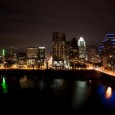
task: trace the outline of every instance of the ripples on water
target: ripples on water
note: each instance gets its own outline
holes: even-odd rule
[[[0,82],[1,83],[0,92],[1,102],[5,102],[7,105],[14,104],[13,107],[18,106],[21,108],[26,107],[31,110],[33,106],[34,109],[38,111],[47,111],[45,110],[51,111],[55,111],[60,112],[58,111],[71,112],[81,112],[85,111],[88,112],[95,111],[93,112],[102,111],[106,111],[113,112],[115,108],[115,89],[109,85],[108,84],[104,84],[102,81],[98,80],[80,80],[60,78],[47,79],[44,77],[32,76],[30,77],[25,75],[17,78],[16,76],[9,76],[1,75]]]

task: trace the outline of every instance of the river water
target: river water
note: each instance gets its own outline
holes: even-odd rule
[[[33,75],[29,75],[31,76],[23,75],[19,76],[17,75],[13,76],[2,74],[0,80],[0,84],[1,82],[0,89],[0,101],[2,109],[8,109],[10,113],[11,112],[15,112],[16,110],[16,114],[19,112],[27,112],[29,113],[30,111],[34,113],[34,112],[38,114],[41,113],[48,113],[46,114],[52,113],[54,114],[59,113],[59,114],[63,112],[66,113],[78,113],[78,112],[82,113],[86,112],[87,113],[92,113],[99,112],[97,113],[104,112],[112,112],[112,114],[115,110],[115,89],[114,84],[109,82],[105,80],[95,79],[86,79],[88,80],[82,79],[83,80],[77,79],[66,79],[66,77],[56,78],[58,77],[46,78],[45,76]],[[53,75],[48,75],[51,76]]]

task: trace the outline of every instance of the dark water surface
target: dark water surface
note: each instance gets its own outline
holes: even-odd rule
[[[55,77],[55,76],[50,78],[50,76],[54,76],[52,74],[48,77],[37,75],[32,74],[28,76],[26,75],[12,75],[14,76],[2,74],[0,80],[0,84],[1,82],[0,89],[0,100],[1,110],[4,110],[4,112],[12,112],[18,114],[18,113],[23,114],[28,113],[26,114],[33,113],[32,115],[37,114],[45,113],[46,114],[59,114],[63,113],[65,114],[69,113],[70,114],[75,113],[73,114],[82,113],[92,113],[92,114],[105,112],[106,113],[115,112],[115,89],[114,84],[106,81],[107,80],[93,79],[77,79],[77,75],[75,80],[70,78],[72,77],[68,78],[62,76],[61,78]]]

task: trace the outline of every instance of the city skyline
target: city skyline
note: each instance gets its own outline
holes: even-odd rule
[[[51,51],[52,47],[52,33],[56,31],[61,32],[66,34],[66,40],[70,40],[74,37],[77,39],[81,37],[85,38],[86,44],[89,44],[99,46],[107,33],[115,33],[115,27],[114,29],[115,24],[114,5],[115,1],[113,0],[105,0],[107,1],[101,0],[94,1],[88,0],[79,0],[75,1],[57,0],[53,1],[53,0],[48,1],[44,0],[37,1],[35,0],[32,1],[28,0],[19,1],[19,0],[15,1],[15,0],[5,0],[1,2],[0,7],[0,14],[1,12],[0,19],[0,48],[5,48],[16,47],[20,49],[22,48],[26,48],[30,46],[34,46],[36,47],[41,46],[45,46],[48,51]]]

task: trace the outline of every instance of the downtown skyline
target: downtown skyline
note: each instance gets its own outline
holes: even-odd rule
[[[101,0],[94,1],[88,0],[79,0],[75,1],[75,0],[70,1],[62,0],[54,0],[56,1],[50,0],[49,1],[43,0],[32,0],[34,1],[28,0],[22,0],[24,1],[19,0],[15,1],[15,0],[5,0],[1,2],[0,7],[0,14],[1,12],[0,19],[0,48],[5,48],[16,47],[20,49],[26,48],[30,46],[34,46],[36,47],[41,46],[45,46],[48,51],[51,51],[52,47],[52,33],[56,31],[61,32],[66,34],[66,39],[71,40],[74,36],[77,40],[78,39],[82,36],[85,40],[87,45],[89,45],[87,44],[99,46],[107,33],[115,33],[115,18],[114,11],[115,9],[114,4],[114,0],[105,0],[107,1]]]

